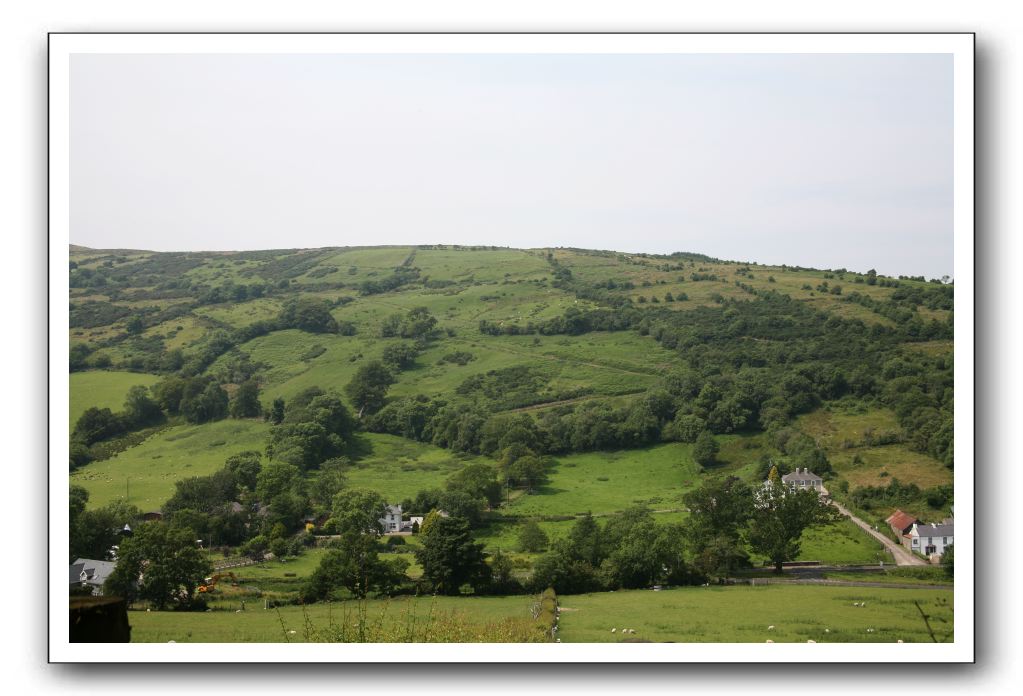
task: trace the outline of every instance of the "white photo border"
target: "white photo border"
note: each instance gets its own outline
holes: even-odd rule
[[[495,663],[499,662],[574,663],[754,663],[777,662],[968,663],[975,662],[974,309],[974,34],[966,33],[501,33],[54,33],[49,36],[48,130],[49,202],[49,474],[48,625],[50,662],[199,663],[394,662],[395,656],[373,644],[219,644],[215,652],[206,644],[125,644],[112,651],[107,644],[70,643],[64,568],[68,544],[67,418],[69,398],[67,329],[69,320],[67,256],[70,239],[70,58],[79,53],[124,54],[559,53],[645,54],[660,53],[940,53],[954,56],[954,225],[955,315],[955,435],[958,461],[954,473],[957,515],[960,523],[956,540],[958,569],[954,593],[955,619],[954,642],[937,644],[674,643],[670,644],[460,644],[456,652],[447,644],[419,644],[407,663]]]

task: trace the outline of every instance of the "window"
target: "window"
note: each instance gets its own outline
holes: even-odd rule
[[[912,541],[912,545],[914,546],[918,546],[919,544],[919,539],[915,538],[913,538]]]
[[[942,539],[942,543],[943,545],[947,545],[948,544],[948,540],[947,537],[943,537]]]

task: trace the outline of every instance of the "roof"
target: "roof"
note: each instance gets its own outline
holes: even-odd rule
[[[116,562],[101,561],[97,560],[78,558],[69,566],[69,583],[81,583],[81,574],[83,569],[87,576],[87,582],[92,585],[102,585],[113,571],[116,567]]]
[[[824,481],[821,477],[811,472],[806,467],[801,470],[798,468],[793,472],[782,476],[782,481],[786,483],[812,481]]]
[[[954,536],[954,524],[938,524],[934,523],[928,524],[922,524],[918,523],[917,528],[917,532],[918,536],[927,536],[936,537],[934,536],[950,537]]]
[[[402,510],[400,505],[387,505],[385,508],[385,514],[400,515],[402,514]]]
[[[920,520],[909,514],[897,509],[893,514],[886,519],[887,523],[894,528],[903,531],[909,529],[913,524],[918,522]]]

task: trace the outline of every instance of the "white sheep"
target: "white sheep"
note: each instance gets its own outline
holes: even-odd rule
[[[896,643],[902,644],[904,641],[902,639],[900,639],[896,641],[898,642]]]
[[[830,629],[826,628],[824,630],[825,633],[830,633]]]
[[[774,641],[770,639],[768,639],[764,642],[767,643],[774,643]]]
[[[769,625],[766,629],[770,631],[775,629],[775,626],[773,625]]]
[[[807,642],[808,643],[816,644],[816,641],[811,639],[808,639]]]
[[[617,629],[616,628],[612,628],[611,631],[611,633],[616,633]]]

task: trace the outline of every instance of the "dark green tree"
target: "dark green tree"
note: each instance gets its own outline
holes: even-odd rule
[[[332,501],[332,523],[340,535],[353,534],[379,536],[384,532],[380,521],[384,516],[387,504],[383,496],[376,492],[356,489],[344,489],[335,495]]]
[[[800,551],[800,540],[806,528],[833,523],[841,519],[841,515],[812,489],[790,491],[780,484],[766,486],[758,493],[748,535],[748,540],[753,550],[764,555],[774,564],[775,572],[781,573],[784,562],[795,559]]]
[[[230,403],[230,415],[234,418],[250,418],[261,416],[262,408],[259,399],[259,385],[255,380],[249,379],[239,385]]]
[[[719,445],[716,439],[709,430],[703,430],[697,438],[693,447],[693,457],[694,461],[702,466],[708,466],[714,464],[719,450]]]
[[[535,520],[528,520],[520,525],[517,539],[519,549],[524,552],[536,553],[546,551],[549,545],[549,538],[539,525]]]
[[[395,380],[390,371],[379,361],[372,361],[360,367],[346,387],[345,391],[360,414],[377,412],[383,405],[388,388]]]
[[[301,591],[303,601],[317,601],[337,596],[337,591],[343,588],[355,596],[361,598],[372,592],[388,594],[406,580],[406,572],[409,562],[403,558],[381,559],[378,554],[378,546],[373,535],[357,534],[345,534],[340,541],[340,547],[328,551]]]
[[[478,591],[484,588],[489,580],[490,569],[485,560],[482,544],[475,543],[468,522],[456,517],[437,517],[421,536],[423,546],[415,551],[417,560],[423,567],[423,579],[433,590],[442,594],[454,595],[459,593],[462,586],[468,584]]]
[[[190,607],[194,602],[198,585],[212,572],[212,566],[202,551],[197,546],[188,529],[175,528],[159,523],[148,523],[137,526],[132,537],[122,540],[117,566],[106,582],[105,593],[151,602],[159,610],[169,606]]]

